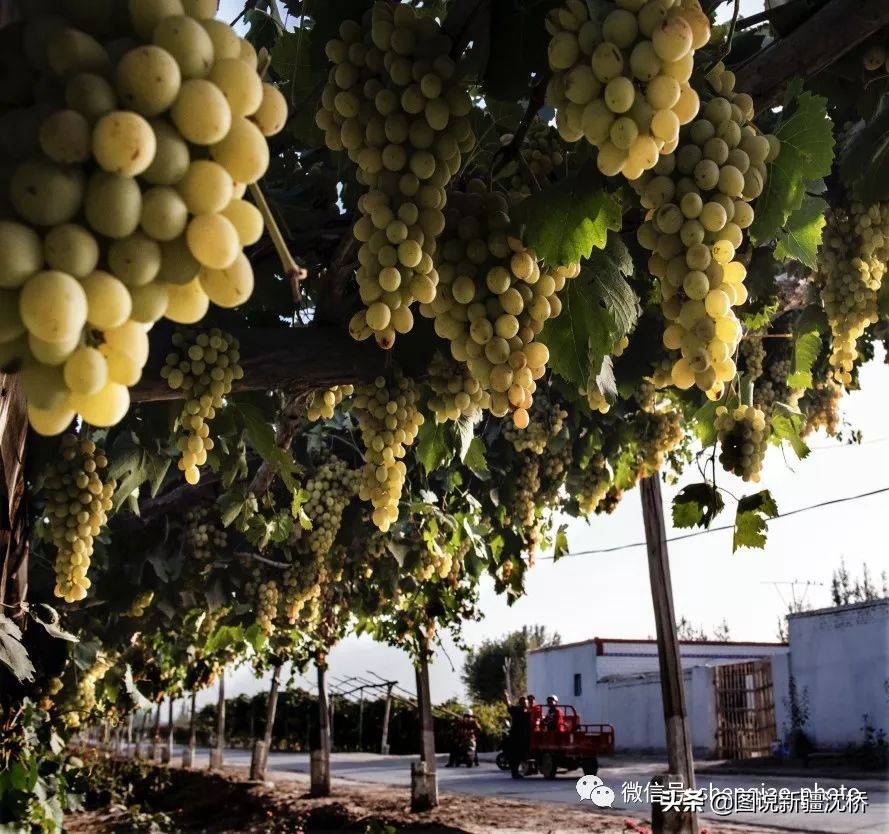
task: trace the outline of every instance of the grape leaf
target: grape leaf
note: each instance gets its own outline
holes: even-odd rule
[[[716,410],[719,404],[713,401],[707,400],[698,410],[694,415],[693,419],[694,429],[699,441],[703,447],[707,447],[713,444],[717,438],[717,433],[715,427]]]
[[[840,177],[855,198],[868,204],[889,199],[889,96],[883,96],[882,103],[873,117],[868,123],[851,132],[843,146],[839,169]]]
[[[778,232],[775,258],[782,261],[796,260],[811,268],[815,266],[817,251],[822,239],[822,231],[826,221],[827,202],[822,198],[807,193],[800,208],[792,214],[782,230]]]
[[[799,459],[803,459],[808,456],[810,450],[801,437],[800,433],[804,420],[800,412],[792,410],[789,406],[778,403],[770,419],[773,439],[780,441],[787,441]]]
[[[804,92],[796,98],[792,114],[781,123],[775,133],[782,143],[779,155],[768,167],[767,179],[764,190],[756,202],[754,221],[750,228],[751,240],[756,244],[772,239],[802,205],[805,195],[807,182],[828,175],[832,167],[834,141],[831,121],[826,112],[826,99]]]
[[[678,528],[688,528],[696,526],[708,528],[713,520],[724,508],[724,502],[721,495],[713,483],[707,482],[702,482],[684,487],[674,498],[672,504],[672,511],[673,525]]]
[[[812,374],[812,368],[821,352],[822,342],[820,333],[814,330],[810,330],[797,336],[794,343],[792,370],[787,379],[787,385],[792,388],[799,388],[808,389],[813,385]]]
[[[4,615],[0,613],[0,662],[7,667],[15,678],[20,681],[30,681],[34,679],[35,669],[26,649],[21,642],[22,634],[21,630],[15,622]]]
[[[567,524],[562,524],[557,529],[553,539],[553,562],[569,554],[569,544],[567,536]]]
[[[477,476],[487,476],[489,472],[488,465],[485,453],[485,448],[484,444],[480,438],[473,438],[468,447],[463,459],[463,463]]]
[[[594,249],[603,249],[608,241],[607,232],[621,230],[621,206],[618,198],[605,190],[603,181],[593,166],[588,164],[575,174],[525,199],[516,211],[516,219],[522,230],[522,240],[546,263],[559,266],[578,262],[583,258],[589,258]]]
[[[420,427],[415,444],[417,460],[421,463],[427,475],[436,469],[446,465],[453,459],[454,453],[453,435],[449,432],[447,423],[438,424],[432,420],[428,420]]]
[[[771,494],[767,489],[754,494],[742,497],[738,502],[733,539],[733,553],[742,547],[762,549],[766,542],[766,533],[768,520],[778,517],[778,507]]]
[[[117,487],[112,498],[112,512],[116,512],[137,488],[147,481],[150,486],[150,493],[153,498],[157,493],[170,466],[171,460],[168,456],[153,453],[140,444],[131,432],[123,432],[114,440],[108,456],[110,461],[106,478],[117,480]],[[134,513],[138,514],[138,504],[133,502]]]

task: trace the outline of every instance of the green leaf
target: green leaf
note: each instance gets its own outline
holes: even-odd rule
[[[716,409],[720,403],[708,400],[698,410],[693,417],[694,430],[697,437],[703,447],[708,447],[715,443],[717,438],[717,433],[715,427]]]
[[[733,540],[733,553],[742,547],[755,548],[761,549],[765,546],[767,525],[768,520],[778,517],[778,506],[767,489],[754,494],[742,497],[738,503]]]
[[[771,240],[802,205],[806,191],[806,183],[828,175],[832,167],[834,139],[832,122],[827,114],[826,99],[804,91],[796,100],[792,115],[781,123],[775,134],[782,143],[778,157],[769,165],[765,187],[755,206],[755,219],[750,228],[751,240],[756,244]]]
[[[33,681],[35,673],[35,669],[26,649],[21,642],[22,634],[21,630],[15,622],[0,613],[0,663],[6,666],[18,681]]]
[[[289,451],[277,446],[274,426],[270,418],[258,407],[252,403],[240,400],[233,404],[244,426],[249,443],[274,473],[278,476],[289,490],[298,489],[298,484],[293,475],[299,469]]]
[[[291,513],[294,519],[299,521],[301,529],[308,531],[312,529],[312,521],[306,513],[303,507],[309,497],[307,492],[303,488],[293,492],[291,507]]]
[[[805,194],[801,208],[792,214],[782,230],[778,233],[775,258],[782,261],[796,260],[810,268],[815,268],[817,251],[821,243],[823,228],[826,222],[827,203],[823,198]]]
[[[779,403],[774,410],[770,420],[773,438],[779,441],[787,441],[797,456],[802,459],[808,456],[810,450],[802,439],[800,434],[804,421],[802,414],[791,410],[788,406]]]
[[[821,334],[813,329],[797,336],[794,343],[792,370],[787,379],[787,385],[791,388],[801,388],[806,389],[811,388],[813,383],[812,374],[812,369],[820,354],[822,346]]]
[[[268,642],[268,637],[262,630],[257,623],[252,623],[246,630],[243,635],[243,640],[247,643],[259,654]]]
[[[423,467],[427,475],[437,469],[446,465],[453,459],[454,453],[453,437],[446,422],[438,424],[431,420],[427,420],[420,428],[415,445],[417,459]]]
[[[880,106],[869,123],[852,132],[844,144],[839,169],[840,177],[851,192],[853,197],[868,204],[889,199],[889,96],[884,95]]]
[[[724,502],[720,493],[714,484],[710,482],[702,482],[687,486],[680,491],[673,500],[672,507],[673,525],[678,528],[688,528],[698,526],[709,528],[714,518],[724,509]]]
[[[569,553],[569,544],[567,536],[567,525],[563,524],[558,527],[553,540],[553,560],[556,561]]]
[[[489,471],[486,456],[484,442],[478,437],[472,439],[462,462],[477,476],[487,475]]]
[[[587,165],[575,174],[525,199],[516,211],[516,220],[522,229],[522,240],[547,264],[561,266],[579,262],[584,258],[589,258],[593,250],[605,248],[608,230],[617,231],[621,228],[621,206],[617,197],[605,190],[603,180],[592,165]]]
[[[143,483],[148,482],[150,486],[150,494],[153,498],[157,493],[170,466],[171,460],[168,456],[151,452],[139,443],[131,432],[122,432],[115,440],[108,454],[109,462],[107,477],[117,480],[117,487],[112,498],[113,506],[112,512],[116,512],[123,504]],[[138,515],[138,504],[134,510]]]

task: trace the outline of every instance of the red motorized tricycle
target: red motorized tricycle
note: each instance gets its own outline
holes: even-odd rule
[[[559,768],[570,771],[581,767],[585,775],[596,775],[599,766],[598,757],[602,755],[611,755],[614,751],[614,727],[609,724],[583,724],[573,705],[558,705],[550,709],[537,706],[532,709],[529,757],[525,769],[527,774],[539,772],[547,779],[554,779]]]

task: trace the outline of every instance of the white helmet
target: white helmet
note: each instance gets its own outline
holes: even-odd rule
[[[464,712],[464,716],[467,716],[472,717],[474,714],[472,708],[466,708]]]
[[[548,698],[547,700],[551,700],[556,703],[558,703],[558,698],[555,694],[551,694]]]

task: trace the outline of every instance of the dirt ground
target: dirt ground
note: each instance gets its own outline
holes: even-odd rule
[[[224,774],[170,769],[171,785],[161,795],[143,799],[142,811],[167,813],[173,825],[151,829],[121,806],[71,814],[66,822],[70,834],[132,834],[138,832],[205,834],[314,834],[319,831],[346,834],[498,834],[616,834],[635,830],[638,834],[649,831],[648,821],[637,817],[627,819],[620,813],[611,814],[550,804],[536,804],[493,798],[462,795],[444,795],[438,808],[426,813],[410,814],[408,789],[335,780],[331,797],[317,800],[308,796],[308,778],[298,774],[278,774],[264,785],[249,784],[243,771],[227,770]],[[710,834],[776,834],[772,829],[717,824],[708,828]]]

